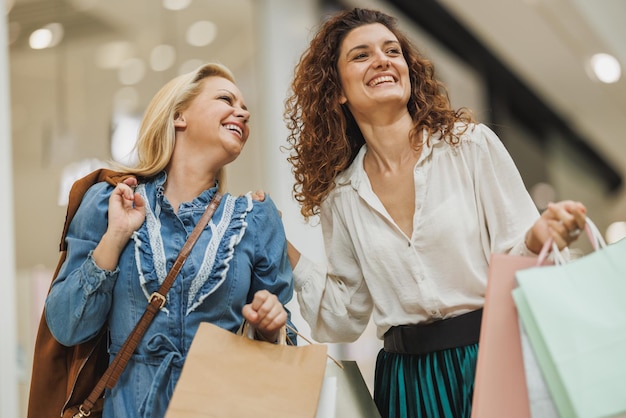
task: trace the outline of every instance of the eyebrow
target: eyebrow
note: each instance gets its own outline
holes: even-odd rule
[[[366,49],[370,46],[366,44],[361,44],[363,45],[358,45],[354,47],[347,51],[346,56],[350,55],[353,51],[357,50]],[[386,46],[390,44],[395,44],[399,46],[400,46],[400,42],[396,40],[390,39],[392,40],[386,40],[383,44],[383,46]]]
[[[218,91],[220,91],[228,93],[233,99],[237,99],[237,95],[234,94],[234,93],[227,89],[218,89]],[[245,104],[242,103],[241,107],[242,109],[247,111],[248,109]]]

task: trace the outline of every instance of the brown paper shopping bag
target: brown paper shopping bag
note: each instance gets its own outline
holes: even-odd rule
[[[481,326],[472,409],[472,418],[530,418],[529,402],[521,344],[519,319],[511,291],[516,287],[515,273],[519,270],[537,266],[537,258],[499,254],[492,254],[490,262],[486,294]]]
[[[165,418],[252,418],[315,418],[326,364],[327,346],[318,344],[301,346],[278,345],[254,340],[230,332],[208,323],[202,323],[199,328],[192,344]]]

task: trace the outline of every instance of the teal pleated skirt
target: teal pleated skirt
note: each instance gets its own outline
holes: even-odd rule
[[[449,349],[421,355],[402,354],[380,351],[377,358],[375,373],[374,400],[383,418],[470,418],[478,347],[478,343],[466,346]]]

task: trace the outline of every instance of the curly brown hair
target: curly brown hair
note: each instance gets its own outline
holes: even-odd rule
[[[340,104],[341,86],[337,66],[341,44],[349,32],[360,26],[377,23],[383,24],[397,37],[409,69],[411,92],[407,107],[413,121],[413,127],[410,134],[412,146],[419,149],[418,133],[425,130],[430,134],[439,130],[450,144],[459,143],[458,134],[452,130],[456,121],[473,122],[470,112],[464,108],[452,110],[445,86],[434,78],[434,67],[397,27],[396,19],[379,11],[356,8],[337,13],[323,23],[295,68],[293,81],[291,85],[291,95],[287,98],[284,116],[290,133],[287,140],[291,153],[288,160],[293,166],[295,181],[293,188],[294,196],[301,206],[301,212],[305,219],[318,214],[323,201],[334,187],[336,176],[350,165],[365,142],[363,136],[347,106]]]

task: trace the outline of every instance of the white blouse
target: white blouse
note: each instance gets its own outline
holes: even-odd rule
[[[483,307],[490,253],[534,255],[524,244],[525,233],[540,216],[511,157],[495,133],[483,124],[471,125],[457,146],[451,146],[438,135],[431,137],[428,146],[425,137],[423,151],[414,168],[415,206],[412,237],[407,237],[396,224],[374,192],[363,168],[363,159],[367,149],[365,144],[350,167],[338,176],[335,187],[322,205],[320,216],[328,265],[318,265],[302,255],[294,270],[295,286],[302,315],[311,327],[312,337],[320,342],[353,342],[363,333],[371,314],[380,339],[391,326],[421,323],[455,316]]]

